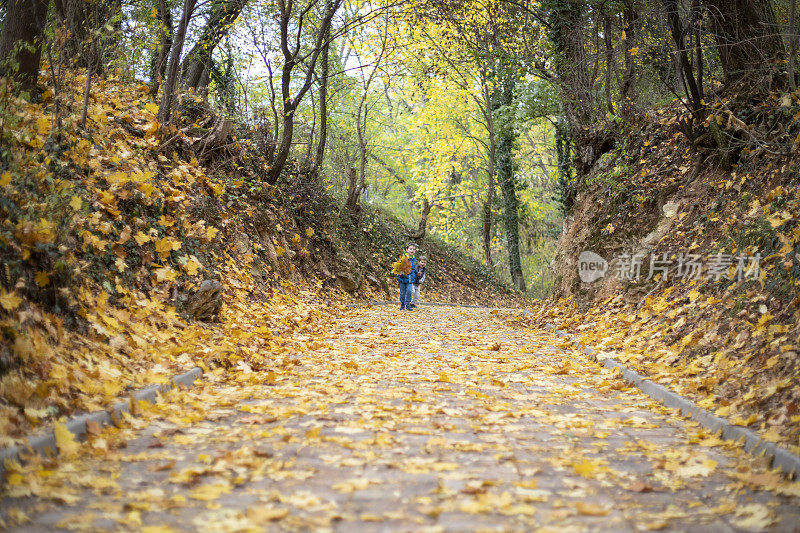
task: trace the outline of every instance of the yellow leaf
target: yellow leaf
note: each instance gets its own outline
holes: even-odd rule
[[[224,190],[225,186],[223,183],[219,182],[211,185],[211,188],[213,191],[217,196],[221,195]]]
[[[229,493],[231,489],[231,485],[227,482],[222,481],[218,483],[202,485],[198,487],[190,492],[190,497],[197,500],[208,501],[214,500],[223,494]]]
[[[35,279],[37,283],[40,287],[46,287],[50,282],[48,273],[44,271],[38,271],[35,275]]]
[[[154,115],[157,115],[158,111],[158,107],[159,106],[154,103],[150,102],[145,105],[146,110]]]
[[[82,208],[83,202],[81,198],[77,196],[73,196],[69,204],[73,209],[73,210],[78,211]]]
[[[163,238],[155,241],[155,247],[157,252],[163,256],[169,255],[171,251],[181,249],[181,242],[172,240],[168,236]]]
[[[289,510],[285,508],[275,508],[264,505],[260,506],[248,508],[246,515],[250,520],[256,524],[262,524],[265,522],[281,520],[282,519],[289,515]]]
[[[301,238],[299,234],[295,233],[292,239],[292,241],[294,244],[298,244],[301,240]]]
[[[107,206],[111,206],[115,204],[116,200],[114,194],[108,191],[100,191],[98,194],[99,199],[103,204]]]
[[[141,231],[139,231],[134,237],[135,241],[141,246],[150,241],[151,237]]]
[[[76,441],[73,434],[68,430],[65,424],[61,422],[54,423],[54,435],[59,452],[63,455],[70,456],[76,454],[80,448],[80,446]]]
[[[18,307],[22,301],[22,299],[16,295],[15,291],[9,292],[3,290],[0,294],[0,304],[6,311],[11,311]]]
[[[48,117],[44,116],[40,116],[37,120],[37,126],[38,134],[43,135],[49,132],[51,127],[51,123]]]
[[[176,271],[169,267],[161,267],[154,271],[156,278],[158,282],[171,281],[175,281],[178,275]]]
[[[599,468],[599,461],[595,461],[590,459],[585,459],[580,462],[573,463],[573,468],[576,474],[578,474],[584,477],[590,478],[594,477]]]
[[[284,255],[285,249],[281,246],[277,246],[275,250],[276,250],[276,254],[278,258],[282,257],[283,253]]]
[[[155,189],[151,184],[147,183],[143,183],[139,184],[138,189],[144,196],[149,197],[150,197],[153,192]]]
[[[4,187],[10,183],[12,178],[10,172],[6,172],[1,175],[0,176],[0,187]]]
[[[610,508],[605,506],[593,503],[579,501],[574,504],[579,514],[589,516],[607,516],[610,512]]]
[[[187,261],[183,266],[184,270],[188,275],[192,276],[196,275],[200,268],[202,268],[202,265],[193,255],[192,258]]]
[[[172,533],[174,530],[168,525],[158,525],[156,526],[145,526],[140,529],[141,533]]]
[[[305,230],[305,233],[308,238],[311,238],[314,234],[314,230],[310,227]]]

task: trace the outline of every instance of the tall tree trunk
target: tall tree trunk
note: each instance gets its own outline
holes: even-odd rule
[[[280,177],[289,155],[293,134],[294,114],[300,102],[310,88],[314,80],[313,73],[333,17],[343,0],[333,0],[329,3],[316,35],[314,47],[307,60],[307,72],[301,87],[292,98],[291,91],[292,74],[301,51],[299,44],[291,51],[288,32],[290,21],[292,17],[292,1],[278,0],[280,11],[280,34],[281,48],[284,58],[281,81],[281,93],[283,105],[283,116],[281,138],[276,154],[266,179],[267,183],[274,185]],[[297,25],[302,28],[302,23]]]
[[[158,52],[151,65],[150,80],[150,94],[154,97],[156,96],[165,76],[171,47],[173,39],[173,26],[172,17],[170,12],[166,5],[166,0],[157,0],[157,10],[160,23],[158,29],[159,37]]]
[[[603,27],[606,65],[605,80],[605,88],[606,106],[609,113],[614,114],[615,112],[612,100],[611,88],[612,74],[614,67],[614,49],[611,36],[611,16],[604,12],[602,16],[603,22]]]
[[[324,157],[326,147],[327,135],[327,114],[329,64],[330,46],[330,27],[328,27],[325,37],[320,59],[321,63],[319,87],[320,111],[320,121],[319,142],[316,149],[316,153],[314,161],[314,174],[319,174]],[[326,10],[332,9],[332,0],[327,0]]]
[[[212,4],[211,13],[198,41],[185,57],[183,68],[183,83],[188,88],[194,88],[196,92],[207,87],[213,52],[217,46],[229,31],[235,21],[246,4],[246,0],[215,0]]]
[[[594,105],[592,94],[592,83],[587,66],[586,52],[584,46],[584,29],[586,24],[584,14],[587,10],[585,2],[578,0],[550,0],[547,4],[550,8],[548,18],[550,25],[550,37],[556,49],[555,65],[562,99],[566,116],[570,125],[573,140],[578,148],[582,148],[586,138],[585,129],[589,127]]]
[[[637,27],[639,15],[633,0],[625,0],[622,14],[623,18],[625,37],[623,42],[625,61],[625,71],[623,75],[620,91],[623,102],[622,107],[622,113],[623,117],[630,117],[633,111],[635,76],[635,61],[631,51],[636,45],[637,34],[638,28]]]
[[[516,140],[515,126],[511,107],[514,102],[514,88],[515,84],[513,78],[504,73],[505,78],[495,90],[493,111],[499,114],[496,119],[497,152],[496,159],[498,180],[503,196],[504,209],[503,216],[510,273],[514,287],[523,292],[527,289],[521,265],[519,231],[519,203],[516,190],[514,155]]]
[[[481,231],[484,259],[488,267],[492,267],[491,239],[492,219],[492,205],[494,201],[495,192],[494,175],[490,173],[488,182],[487,195],[482,207],[482,227]]]
[[[6,14],[0,38],[0,60],[16,63],[18,68],[8,68],[2,75],[13,75],[15,79],[19,81],[21,90],[29,91],[35,88],[37,82],[41,56],[41,49],[49,0],[8,0],[6,8]]]
[[[179,63],[185,39],[187,28],[197,0],[184,0],[183,12],[180,21],[171,50],[169,65],[167,72],[167,76],[158,113],[158,120],[161,125],[165,125],[172,122],[174,101],[176,96],[179,74]]]
[[[726,79],[732,81],[761,70],[784,55],[783,43],[771,0],[702,0],[708,11],[720,59]]]
[[[702,122],[705,117],[702,80],[696,78],[687,49],[687,25],[682,18],[678,0],[663,0],[663,4],[666,11],[667,19],[676,49],[676,55],[679,71],[679,75],[689,99],[689,105],[696,122]]]
[[[482,238],[484,257],[486,263],[489,268],[493,268],[493,262],[491,250],[491,244],[493,220],[493,207],[495,196],[496,154],[497,148],[491,90],[486,70],[481,73],[482,79],[482,92],[483,100],[482,107],[486,122],[488,138],[488,147],[487,192],[482,211]]]
[[[791,90],[793,91],[797,90],[796,75],[796,70],[797,40],[796,17],[796,0],[790,0],[790,7],[788,39],[789,39],[788,64],[788,76]]]

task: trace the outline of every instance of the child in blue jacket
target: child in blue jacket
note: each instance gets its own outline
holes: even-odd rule
[[[416,249],[417,247],[415,243],[409,243],[406,248],[405,257],[410,261],[411,265],[410,273],[398,275],[399,290],[400,296],[400,310],[412,310],[411,301],[413,289],[413,284],[415,280],[415,273],[417,265],[417,261],[415,257]]]

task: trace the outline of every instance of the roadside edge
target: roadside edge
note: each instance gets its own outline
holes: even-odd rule
[[[200,367],[195,367],[185,373],[172,377],[168,383],[161,385],[153,385],[139,390],[131,395],[128,399],[119,401],[107,410],[94,412],[76,416],[69,419],[65,422],[66,427],[79,441],[87,435],[87,422],[94,422],[101,426],[113,425],[115,419],[119,418],[123,412],[131,413],[131,400],[153,403],[159,394],[167,391],[176,386],[190,387],[201,377],[203,372]],[[58,454],[54,431],[51,427],[45,433],[29,438],[27,445],[21,444],[13,446],[0,450],[0,476],[4,475],[6,461],[19,461],[22,453],[35,453],[45,456]]]

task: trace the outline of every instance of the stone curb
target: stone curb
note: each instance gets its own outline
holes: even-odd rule
[[[601,364],[606,368],[620,370],[623,378],[628,382],[635,386],[651,398],[660,402],[668,407],[679,409],[683,415],[691,417],[702,426],[712,432],[720,432],[720,439],[742,443],[745,450],[753,455],[767,458],[771,467],[779,469],[792,479],[800,473],[800,457],[781,447],[771,442],[765,441],[752,431],[744,427],[735,425],[698,406],[661,385],[644,378],[636,372],[628,369],[620,363],[612,359],[598,359],[594,349],[584,346],[584,354]],[[571,337],[576,346],[580,346],[580,342],[572,335],[559,330],[549,324],[544,328],[553,330],[558,335]]]
[[[66,421],[65,426],[79,441],[87,435],[87,422],[93,422],[101,426],[112,425],[124,412],[131,413],[131,400],[154,402],[159,394],[167,391],[178,385],[189,387],[202,375],[202,370],[199,366],[187,372],[173,377],[168,384],[149,386],[134,393],[129,399],[118,402],[106,411],[102,411],[76,416]],[[44,434],[29,438],[27,445],[17,445],[0,450],[0,477],[5,473],[5,460],[19,461],[22,452],[35,453],[46,456],[58,454],[54,432],[51,430]]]

